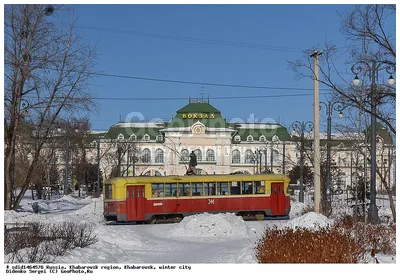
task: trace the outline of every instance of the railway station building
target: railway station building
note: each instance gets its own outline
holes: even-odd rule
[[[301,140],[307,142],[304,151],[304,164],[311,167],[313,137],[312,132],[308,133],[302,139],[288,128],[276,122],[227,122],[220,111],[205,100],[189,99],[188,104],[178,110],[170,122],[120,122],[113,125],[101,136],[101,153],[103,153],[100,164],[104,179],[108,179],[113,169],[121,176],[152,176],[185,175],[189,165],[189,156],[191,152],[195,153],[197,159],[196,174],[219,174],[242,173],[246,174],[267,173],[282,173],[287,174],[294,166],[299,165]],[[340,172],[333,183],[334,187],[346,188],[351,185],[364,162],[364,155],[358,150],[361,142],[366,148],[367,144],[358,134],[351,138],[334,135],[331,140],[331,157],[336,167]],[[381,172],[385,169],[390,182],[394,182],[394,165],[390,166],[389,162],[394,153],[393,142],[382,129],[378,129],[377,150],[377,167]],[[321,156],[326,155],[326,134],[321,133]],[[377,189],[381,185],[377,181]]]

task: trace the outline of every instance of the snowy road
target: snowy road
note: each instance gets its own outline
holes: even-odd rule
[[[75,263],[78,258],[80,263],[152,263],[208,263],[212,264],[223,263],[256,263],[256,259],[253,257],[256,240],[262,236],[263,229],[267,226],[280,225],[288,221],[262,221],[246,222],[235,216],[222,215],[211,215],[200,220],[193,216],[189,222],[183,221],[179,224],[133,225],[118,225],[98,226],[97,231],[99,242],[85,249],[76,249],[66,256],[57,258],[58,263]],[[82,259],[84,250],[86,257]],[[230,228],[228,222],[233,222]]]

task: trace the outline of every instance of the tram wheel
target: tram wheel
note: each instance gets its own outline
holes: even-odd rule
[[[261,221],[264,219],[264,213],[259,213],[255,214],[255,216],[256,220]]]
[[[172,221],[175,223],[180,223],[182,220],[183,219],[182,216],[176,216],[172,218]]]
[[[156,216],[152,216],[150,220],[146,220],[146,223],[149,224],[155,224],[157,220]]]

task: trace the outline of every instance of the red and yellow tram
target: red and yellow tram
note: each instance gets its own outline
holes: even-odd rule
[[[117,177],[105,181],[103,189],[104,209],[104,218],[109,221],[127,222],[134,221],[138,223],[155,223],[161,221],[171,221],[178,222],[186,216],[206,212],[210,213],[233,212],[247,220],[261,220],[267,217],[288,217],[290,210],[290,197],[288,193],[289,177],[279,174],[266,174],[264,175],[209,175],[187,176],[165,176],[149,177],[145,176],[133,177]]]

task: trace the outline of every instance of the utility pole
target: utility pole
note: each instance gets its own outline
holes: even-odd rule
[[[94,191],[99,191],[101,189],[100,186],[100,139],[98,139],[97,144],[97,187],[98,189]]]
[[[319,60],[318,62],[319,57],[322,53],[322,51],[315,51],[309,55],[313,57],[314,63],[314,126],[315,130],[314,137],[314,210],[317,214],[321,212],[320,206],[321,198],[320,175],[320,126],[319,103]]]

